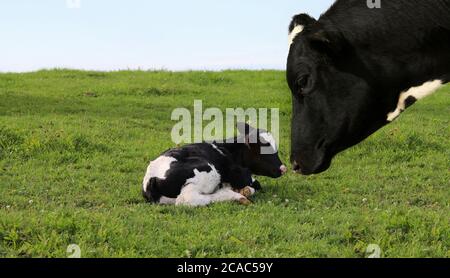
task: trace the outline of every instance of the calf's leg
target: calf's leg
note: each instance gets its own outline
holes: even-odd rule
[[[253,187],[247,186],[241,189],[234,189],[234,191],[242,195],[247,198],[248,198],[254,195],[256,191]]]
[[[214,193],[210,195],[212,202],[217,203],[217,202],[236,201],[244,205],[248,205],[252,203],[243,195],[232,190],[231,188],[226,187],[218,190]]]
[[[182,190],[180,194],[177,198],[175,202],[176,206],[182,205],[195,207],[200,206],[205,206],[209,205],[212,201],[211,200],[210,195],[205,195],[198,191],[198,185],[192,184],[187,184]]]
[[[176,205],[182,205],[195,207],[202,206],[206,206],[212,203],[224,202],[231,201],[236,201],[244,205],[248,205],[252,203],[243,195],[233,191],[231,188],[222,188],[211,194],[203,194],[197,190],[196,185],[189,184],[183,188],[181,193],[176,200]]]
[[[221,179],[220,175],[213,165],[209,164],[205,168],[209,170],[203,171],[199,171],[197,168],[193,170],[194,172],[194,176],[186,181],[188,183],[182,189],[180,194],[176,200],[175,205],[202,206],[206,206],[212,202],[210,195],[216,191],[220,184]]]
[[[162,196],[159,201],[159,204],[164,205],[172,205],[176,204],[176,198],[170,198]]]
[[[257,191],[262,191],[262,187],[259,181],[253,178],[252,179],[252,185],[251,187],[255,189]]]

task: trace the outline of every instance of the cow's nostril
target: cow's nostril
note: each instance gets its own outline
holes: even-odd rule
[[[325,142],[325,139],[321,139],[323,140],[320,140],[317,146],[318,151],[319,150],[322,149],[322,148],[325,144],[326,140]]]
[[[280,170],[283,175],[287,173],[288,170],[286,166],[284,165],[283,164],[280,168]]]

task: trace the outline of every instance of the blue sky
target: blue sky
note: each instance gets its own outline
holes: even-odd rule
[[[287,27],[292,16],[300,12],[306,12],[317,17],[331,5],[335,0],[127,0],[3,0],[0,3],[0,71],[30,71],[45,68],[69,68],[99,70],[135,69],[200,70],[243,69],[284,69],[287,52]],[[80,2],[79,8],[70,8],[69,2]]]

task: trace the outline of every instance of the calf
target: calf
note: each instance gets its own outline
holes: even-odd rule
[[[267,131],[253,128],[246,124],[238,124],[239,136],[233,139],[233,143],[223,143],[209,142],[187,145],[179,148],[168,150],[155,160],[150,163],[143,181],[143,195],[146,200],[153,203],[199,206],[204,206],[214,202],[233,201],[238,201],[243,204],[251,203],[247,198],[255,193],[255,191],[261,189],[260,183],[252,178],[252,174],[277,178],[286,173],[287,169],[282,163],[278,155],[277,147],[273,136]],[[261,154],[261,148],[271,148],[271,154]]]

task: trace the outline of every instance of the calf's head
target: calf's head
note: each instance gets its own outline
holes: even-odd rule
[[[238,123],[238,129],[240,136],[237,140],[245,142],[245,148],[243,149],[242,156],[243,164],[251,170],[253,174],[275,178],[280,177],[288,171],[286,167],[279,158],[277,144],[272,134],[265,130],[261,129],[256,129],[244,123]]]
[[[338,153],[360,142],[387,123],[386,119],[387,109],[377,96],[376,89],[367,82],[368,78],[365,74],[364,67],[360,65],[351,48],[337,31],[327,30],[317,21],[305,14],[294,17],[290,27],[290,36],[291,44],[287,64],[287,81],[292,93],[293,112],[292,123],[291,161],[295,171],[305,175],[323,172],[328,169],[334,156]]]

